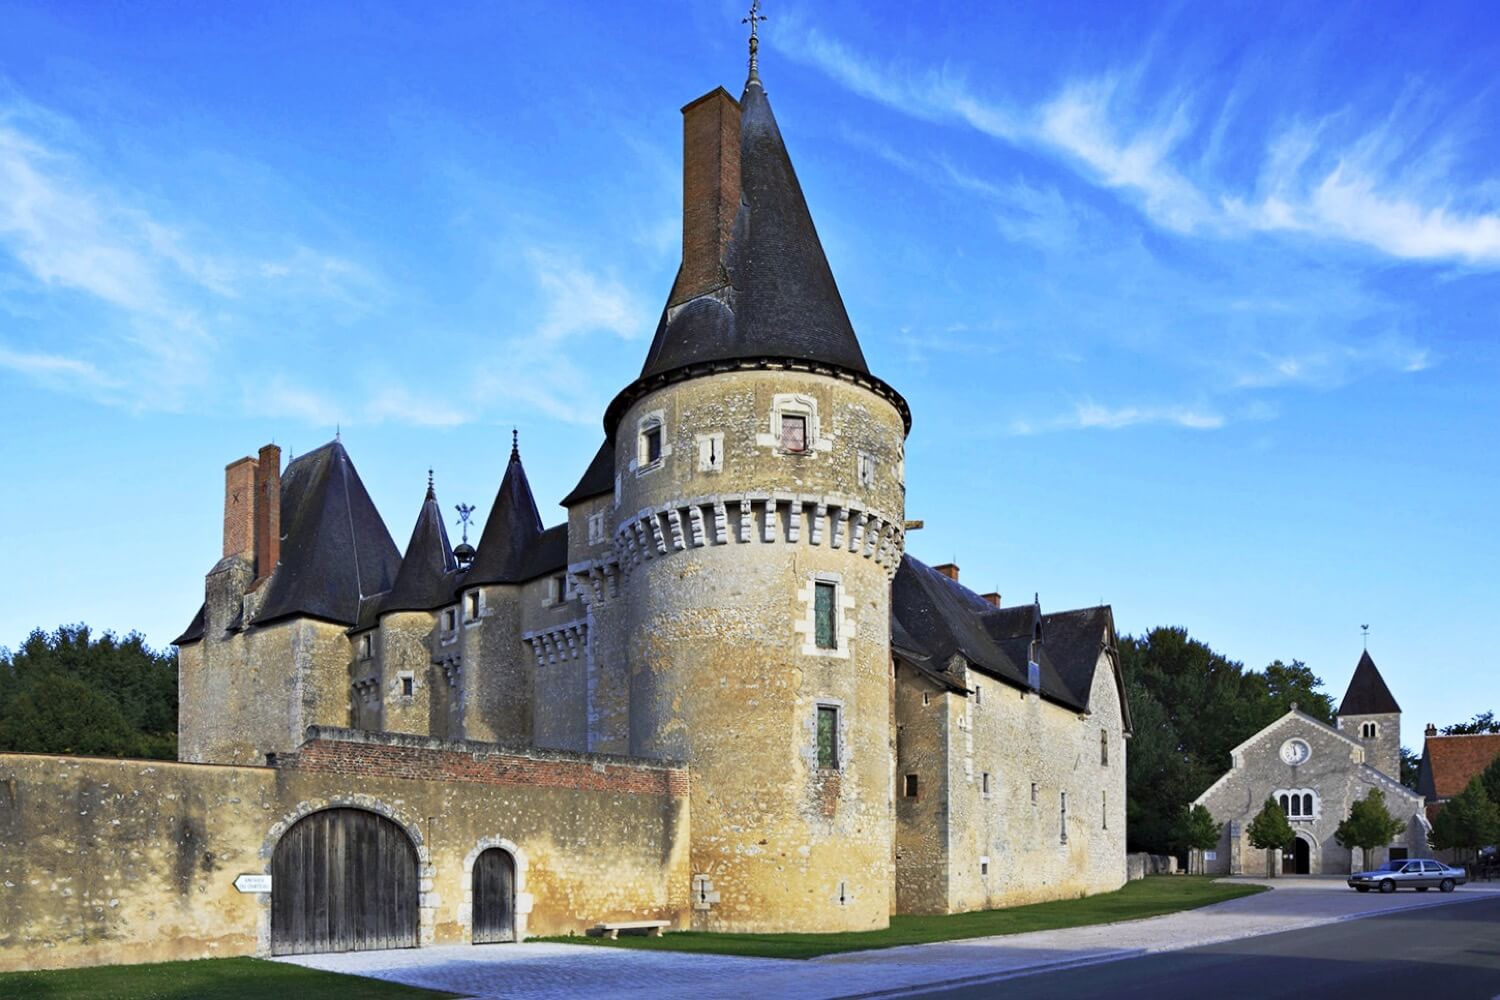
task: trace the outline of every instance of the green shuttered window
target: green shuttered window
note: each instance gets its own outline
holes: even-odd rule
[[[821,649],[836,649],[838,645],[836,625],[836,601],[837,587],[834,583],[818,582],[815,585],[815,645]]]
[[[838,708],[833,706],[819,706],[817,710],[817,736],[818,768],[823,769],[838,769],[839,763]]]

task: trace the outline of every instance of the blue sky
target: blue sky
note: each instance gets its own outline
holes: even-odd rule
[[[1372,652],[1406,711],[1405,736],[1500,705],[1489,653],[1497,586],[1500,264],[1500,32],[1487,5],[1322,4],[1028,5],[772,3],[764,29],[762,73],[871,368],[906,394],[916,417],[908,451],[910,551],[931,563],[957,559],[970,586],[1058,608],[1110,601],[1123,631],[1177,623],[1248,666],[1300,657],[1341,695],[1370,624]],[[15,645],[30,628],[79,620],[168,642],[190,618],[219,548],[223,464],[272,439],[298,454],[342,433],[398,544],[405,543],[432,465],[442,502],[491,504],[514,426],[549,522],[598,444],[603,404],[637,372],[679,257],[680,106],[721,83],[736,94],[745,76],[741,5],[130,5],[0,2],[0,524],[0,644]]]

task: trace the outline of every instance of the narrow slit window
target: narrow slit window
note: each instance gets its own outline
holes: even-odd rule
[[[838,709],[834,706],[819,706],[817,710],[817,746],[818,768],[823,769],[837,769],[840,764],[838,721]]]
[[[1031,801],[1033,805],[1038,804],[1039,796],[1039,785],[1035,782],[1031,782]]]
[[[1107,791],[1101,791],[1101,804],[1102,828],[1108,830],[1108,812]]]
[[[781,418],[781,446],[784,451],[798,453],[805,452],[807,448],[807,419],[805,415],[783,414]]]
[[[827,582],[815,582],[815,646],[821,649],[838,649],[836,610],[837,585]]]
[[[980,864],[980,872],[981,876],[987,876],[989,871],[989,862],[987,858],[982,858]]]
[[[919,789],[919,779],[917,774],[908,774],[904,776],[904,797],[911,798],[917,798]]]
[[[976,706],[983,703],[982,686],[976,683],[974,687],[974,698]]]
[[[1065,790],[1060,793],[1060,838],[1063,843],[1067,843],[1067,794]]]
[[[981,788],[983,795],[988,796],[991,791],[991,776],[989,772],[984,772],[982,775]]]
[[[567,576],[559,574],[553,578],[553,600],[557,603],[562,603],[566,601],[567,597]]]
[[[452,609],[447,609],[444,614],[445,629],[452,631],[456,626],[456,612]]]
[[[467,614],[470,621],[477,620],[480,616],[480,596],[478,590],[470,592],[467,596]]]
[[[1109,766],[1109,747],[1108,732],[1103,730],[1100,732],[1100,752],[1101,766]]]

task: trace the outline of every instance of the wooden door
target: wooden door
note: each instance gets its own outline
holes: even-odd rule
[[[477,944],[514,941],[515,863],[510,853],[500,848],[490,848],[480,854],[474,865],[472,892],[473,943]]]
[[[416,850],[401,827],[387,818],[360,809],[330,809],[310,814],[297,822],[278,842],[272,861],[272,951],[273,955],[414,947],[418,944],[418,870]]]

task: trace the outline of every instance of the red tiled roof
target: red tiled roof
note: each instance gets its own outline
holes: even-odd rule
[[[1457,795],[1494,760],[1500,756],[1500,734],[1480,734],[1476,735],[1427,736],[1425,743],[1425,751],[1431,771],[1436,798],[1447,799]]]

